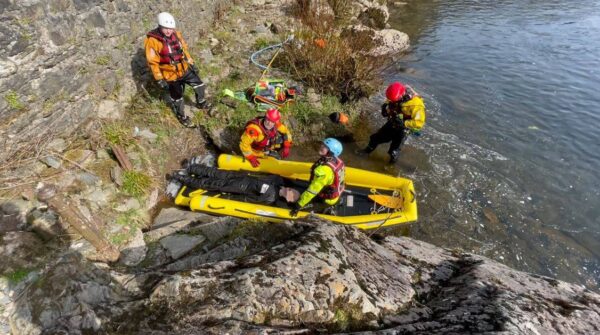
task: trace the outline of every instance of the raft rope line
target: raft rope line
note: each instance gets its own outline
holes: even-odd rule
[[[386,207],[389,211],[389,215],[383,220],[381,224],[370,233],[368,235],[369,238],[373,235],[380,230],[380,229],[391,217],[394,213],[399,212],[399,210],[391,208],[381,205],[378,210],[377,208],[378,206],[377,202],[374,202],[372,214],[378,214],[384,210]],[[377,191],[378,190],[373,188],[369,191],[373,194],[381,194]],[[396,197],[400,195],[398,191],[393,191],[392,196]]]
[[[253,53],[250,57],[250,61],[259,68],[263,71],[259,81],[263,79],[266,75],[272,64],[277,56],[282,50],[284,45],[294,39],[294,35],[290,35],[286,40],[280,43],[263,48]],[[258,55],[268,50],[275,49],[275,48],[279,48],[266,66],[259,63],[256,59]]]

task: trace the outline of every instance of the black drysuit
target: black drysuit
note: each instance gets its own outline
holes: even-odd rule
[[[179,181],[184,185],[192,189],[203,189],[208,191],[221,192],[242,196],[243,200],[264,204],[272,204],[276,202],[279,196],[279,191],[284,184],[283,178],[277,175],[259,176],[252,176],[242,172],[220,170],[216,168],[199,165],[192,165],[187,168],[187,175],[176,174],[172,177]]]

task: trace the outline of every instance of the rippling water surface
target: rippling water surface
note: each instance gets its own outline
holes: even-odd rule
[[[600,1],[440,1],[422,0],[391,8],[391,27],[409,33],[413,49],[398,62],[396,71],[388,79],[408,82],[424,95],[430,114],[424,136],[409,139],[400,162],[393,170],[415,179],[420,197],[420,221],[405,234],[447,247],[458,247],[485,255],[520,269],[583,284],[597,289],[600,275],[600,92]],[[383,147],[374,159],[386,157]],[[352,158],[356,165],[371,165]]]

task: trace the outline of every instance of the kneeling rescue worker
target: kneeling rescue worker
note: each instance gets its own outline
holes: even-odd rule
[[[320,158],[314,163],[311,169],[310,183],[308,187],[300,196],[299,200],[291,205],[290,216],[295,217],[302,208],[306,206],[317,196],[321,203],[325,208],[325,213],[335,215],[333,208],[339,201],[345,189],[345,164],[339,157],[343,149],[342,145],[337,139],[331,138],[326,138],[319,149]]]
[[[394,82],[386,89],[386,96],[387,100],[381,107],[381,115],[387,118],[387,122],[375,134],[371,135],[367,147],[362,150],[362,152],[368,154],[375,150],[378,145],[387,142],[391,142],[388,152],[390,156],[390,163],[394,163],[397,161],[403,140],[409,131],[417,135],[425,123],[425,108],[423,100],[413,89],[398,82]]]
[[[257,168],[260,164],[258,159],[267,155],[285,159],[289,156],[292,141],[291,134],[287,127],[281,121],[281,113],[276,109],[268,109],[263,117],[258,117],[248,122],[241,137],[240,148],[243,156],[250,162],[253,167]]]
[[[180,122],[185,126],[192,127],[192,123],[189,117],[185,115],[183,95],[185,84],[189,85],[195,90],[196,104],[197,108],[208,108],[209,105],[205,99],[205,85],[200,78],[198,69],[188,50],[188,46],[180,32],[175,30],[176,26],[174,17],[170,13],[163,12],[158,15],[158,27],[148,32],[145,42],[145,52],[148,65],[159,87],[164,90],[169,92],[170,100],[168,103]]]

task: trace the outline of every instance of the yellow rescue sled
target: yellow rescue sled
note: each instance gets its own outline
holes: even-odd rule
[[[349,167],[346,167],[345,177],[346,189],[340,202],[335,208],[336,215],[330,215],[319,213],[314,214],[325,219],[341,224],[351,225],[361,229],[372,229],[380,227],[391,226],[417,221],[417,207],[414,188],[411,180]],[[235,197],[224,193],[212,192],[200,189],[196,190],[190,190],[183,186],[178,192],[174,202],[181,206],[188,206],[192,210],[218,215],[224,215],[250,219],[260,219],[273,222],[281,222],[285,220],[293,220],[311,214],[306,211],[300,211],[297,217],[290,217],[288,207],[284,199],[273,205],[258,204],[247,202]],[[261,165],[254,169],[249,162],[238,156],[223,154],[218,157],[218,168],[224,170],[241,171],[279,175],[302,191],[306,186],[310,176],[311,163],[279,160],[269,157],[260,160]]]

